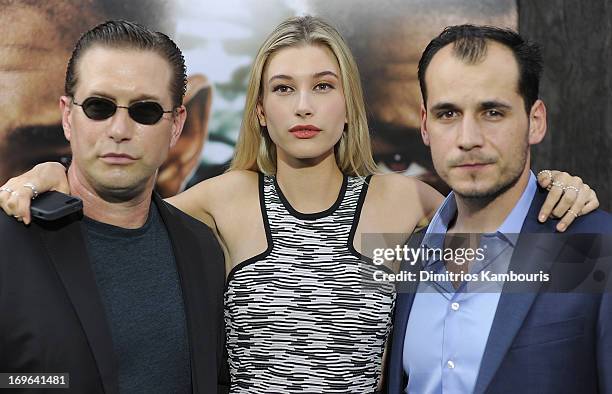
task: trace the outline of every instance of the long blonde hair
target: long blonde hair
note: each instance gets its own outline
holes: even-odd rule
[[[257,115],[257,105],[262,101],[262,77],[269,58],[272,54],[281,49],[303,45],[322,45],[330,49],[338,61],[346,105],[348,127],[335,147],[335,157],[339,168],[346,175],[365,176],[376,172],[376,166],[372,157],[371,145],[361,84],[357,66],[348,46],[336,29],[320,19],[312,16],[290,18],[281,23],[268,37],[258,51],[251,69],[246,95],[246,101],[241,128],[230,170],[245,169],[263,172],[268,175],[276,174],[276,148],[265,129],[261,127]]]

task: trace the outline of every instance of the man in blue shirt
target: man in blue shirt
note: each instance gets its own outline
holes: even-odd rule
[[[554,223],[540,224],[537,217],[543,194],[537,187],[535,175],[530,170],[530,145],[540,143],[546,132],[546,107],[538,97],[541,58],[538,47],[509,30],[465,25],[448,27],[428,45],[419,63],[419,77],[423,100],[421,112],[421,133],[425,144],[430,147],[435,169],[452,190],[432,220],[420,243],[413,240],[412,245],[431,250],[457,251],[471,248],[481,251],[480,257],[466,262],[430,255],[415,264],[419,280],[399,287],[388,371],[389,392],[432,393],[532,392],[545,393],[576,392],[589,393],[612,392],[612,297],[603,291],[577,292],[554,293],[544,290],[568,277],[567,271],[554,278],[564,256],[572,262],[601,262],[610,255],[602,239],[612,239],[612,219],[608,213],[597,211],[587,217],[577,217],[583,206],[572,206],[570,211],[577,218],[568,236],[554,235]],[[551,186],[567,193],[577,193],[578,189],[555,182]],[[571,233],[587,234],[576,242]]]

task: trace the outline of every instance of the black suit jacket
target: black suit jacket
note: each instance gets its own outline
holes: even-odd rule
[[[70,373],[70,393],[118,393],[117,360],[113,350],[111,334],[85,247],[84,231],[81,217],[76,215],[54,222],[34,222],[27,227],[4,215],[0,215],[0,372],[39,373]],[[219,377],[224,365],[224,348],[223,297],[225,274],[223,254],[211,230],[205,225],[164,202],[155,194],[153,197],[169,235],[176,261],[184,302],[191,361],[192,388],[194,393],[215,393],[218,389]],[[41,389],[29,389],[34,393],[40,393]]]

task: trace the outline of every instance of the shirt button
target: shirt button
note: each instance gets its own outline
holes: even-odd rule
[[[457,311],[459,309],[460,305],[459,303],[455,302],[454,301],[451,305],[451,308],[453,311]]]
[[[449,360],[448,362],[447,360],[447,365],[449,369],[454,369],[455,367],[455,363],[453,361]]]

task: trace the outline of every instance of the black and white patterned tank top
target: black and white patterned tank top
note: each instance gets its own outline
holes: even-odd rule
[[[275,177],[260,175],[260,200],[268,244],[265,252],[239,264],[230,272],[225,293],[225,316],[232,393],[372,393],[376,389],[380,376],[384,346],[391,327],[391,317],[395,298],[394,289],[389,285],[372,290],[363,285],[363,269],[373,269],[371,263],[365,261],[353,247],[353,238],[367,190],[368,179],[345,177],[337,200],[332,207],[320,213],[302,214],[293,209],[281,192]]]

